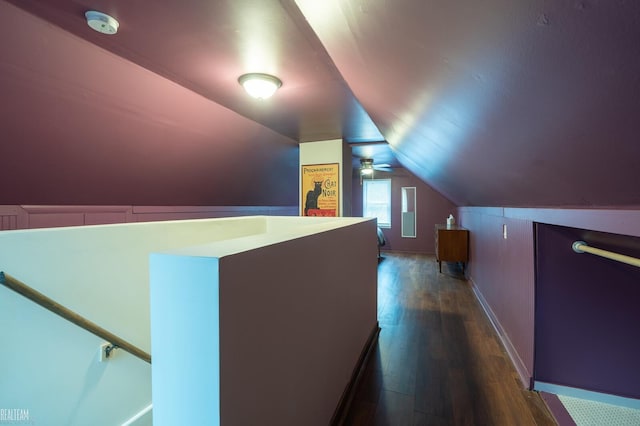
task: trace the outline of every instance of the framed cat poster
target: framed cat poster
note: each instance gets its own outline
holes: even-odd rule
[[[339,163],[333,163],[329,164],[301,165],[301,176],[302,206],[301,210],[302,216],[316,216],[335,217],[339,216]]]

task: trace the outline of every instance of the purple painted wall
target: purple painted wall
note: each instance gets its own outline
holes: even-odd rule
[[[382,229],[387,242],[382,250],[388,250],[431,254],[435,253],[434,230],[435,224],[444,224],[449,214],[455,214],[457,207],[449,200],[406,170],[401,169],[390,173],[382,173],[376,172],[375,178],[380,179],[392,178],[392,227]],[[416,187],[416,238],[402,238],[401,233],[401,187]],[[359,176],[355,176],[352,185],[352,204],[353,216],[357,217],[362,216],[362,187]]]
[[[459,213],[459,221],[462,226],[470,230],[470,257],[467,273],[475,288],[477,294],[495,325],[506,349],[509,353],[524,384],[528,387],[533,370],[534,316],[534,293],[533,226],[531,220],[509,218],[504,216],[502,208],[460,208]],[[503,225],[507,225],[507,239],[503,239]]]
[[[536,267],[535,380],[545,382],[633,398],[640,398],[640,370],[637,363],[640,358],[640,341],[637,336],[637,327],[640,322],[640,270],[636,267],[591,255],[574,253],[571,246],[574,241],[584,241],[595,247],[640,258],[640,238],[552,225],[536,224]]]
[[[0,205],[0,231],[9,230],[92,225],[137,222],[196,219],[259,215],[280,216],[295,216],[299,213],[297,205],[276,207],[270,206],[125,206],[64,206]]]
[[[375,231],[374,222],[369,221],[226,256],[220,260],[220,271],[221,417],[222,425],[255,425],[259,424],[298,425],[327,425],[347,384],[367,339],[377,324],[377,266],[375,245],[367,243]],[[328,267],[317,267],[318,253]]]
[[[529,385],[534,372],[535,282],[534,222],[584,228],[602,232],[616,232],[620,234],[640,237],[640,209],[631,210],[613,209],[565,209],[478,207],[460,207],[458,211],[459,223],[470,230],[470,259],[467,272],[477,294],[495,325],[525,385]],[[507,239],[503,238],[502,225],[507,224]],[[607,307],[595,305],[595,310],[601,310]]]

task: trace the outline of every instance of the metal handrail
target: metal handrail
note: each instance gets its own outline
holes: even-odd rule
[[[111,344],[113,348],[120,348],[141,359],[151,364],[151,355],[139,348],[78,314],[67,308],[15,278],[5,273],[0,271],[0,283],[10,289],[16,292],[46,309],[103,339]]]
[[[597,248],[589,246],[586,242],[582,241],[575,241],[572,245],[572,249],[577,253],[588,253],[603,257],[612,260],[627,264],[638,267],[640,267],[640,259],[634,257],[621,254]]]

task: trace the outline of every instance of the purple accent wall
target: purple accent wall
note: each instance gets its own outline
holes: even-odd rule
[[[565,209],[478,207],[462,207],[458,209],[458,223],[470,230],[470,260],[467,270],[477,295],[495,326],[520,375],[524,385],[528,387],[534,372],[534,339],[535,319],[534,302],[535,298],[534,223],[552,224],[571,227],[578,224],[581,228],[594,230],[587,235],[597,235],[594,231],[609,232],[640,237],[640,209]],[[609,309],[609,313],[618,315],[595,297],[592,301],[593,313]],[[603,291],[602,282],[609,284],[606,272],[596,287]],[[502,238],[502,224],[507,224],[507,239]],[[585,358],[583,353],[572,361],[579,363]],[[633,330],[626,326],[627,337],[632,336]]]
[[[637,327],[640,322],[640,269],[632,266],[588,254],[576,254],[571,247],[573,241],[584,241],[595,247],[640,258],[640,238],[552,225],[536,224],[536,283],[535,380],[632,398],[640,398],[640,370],[637,363],[640,358],[640,341],[637,337]]]
[[[511,357],[524,385],[529,386],[533,370],[534,316],[534,296],[533,225],[530,220],[505,217],[502,208],[460,208],[459,213],[459,223],[470,231],[469,264],[467,270],[467,274],[473,285],[477,295],[494,324],[505,347]],[[507,239],[503,239],[503,225],[507,225]]]
[[[405,252],[424,253],[431,254],[435,253],[434,226],[438,224],[444,224],[449,214],[455,214],[457,207],[449,200],[406,170],[401,169],[390,173],[377,173],[375,178],[380,179],[392,178],[392,227],[382,229],[386,239],[386,245],[381,249]],[[401,233],[401,187],[416,187],[416,238],[402,238]],[[362,216],[362,187],[359,176],[355,176],[352,183],[352,206],[353,216],[358,217]]]

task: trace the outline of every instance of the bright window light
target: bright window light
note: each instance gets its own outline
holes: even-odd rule
[[[376,179],[372,180],[363,180],[363,217],[376,217],[378,226],[382,228],[391,228],[391,179]]]

